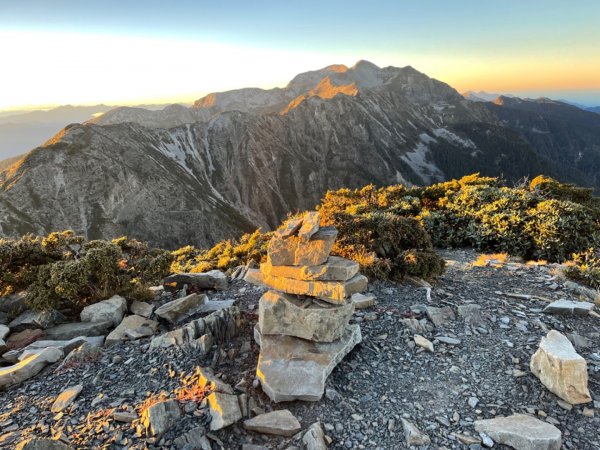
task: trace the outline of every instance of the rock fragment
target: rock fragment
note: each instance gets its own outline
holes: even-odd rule
[[[22,313],[8,325],[12,332],[15,332],[34,328],[45,329],[61,323],[65,321],[64,315],[57,311],[52,309],[41,311],[28,310]]]
[[[347,304],[352,294],[364,291],[366,289],[368,281],[364,275],[358,274],[349,280],[343,281],[312,281],[296,280],[287,278],[271,276],[264,276],[259,270],[253,269],[249,269],[245,279],[247,281],[256,284],[263,284],[274,290],[290,294],[301,295],[305,295],[318,298],[333,304]]]
[[[213,392],[207,397],[211,419],[210,426],[210,430],[215,431],[226,427],[236,422],[242,418],[242,416],[238,400],[236,395],[219,392]]]
[[[51,439],[47,438],[33,438],[20,442],[15,448],[15,450],[69,450],[70,448],[68,445],[58,440]]]
[[[192,294],[169,302],[156,309],[155,315],[171,323],[177,323],[183,319],[199,312],[203,304],[207,301],[208,297],[204,294]]]
[[[408,446],[414,446],[429,445],[431,441],[429,437],[424,433],[415,425],[407,420],[403,418],[401,418],[404,433],[405,437],[405,441]]]
[[[560,299],[548,305],[544,309],[544,313],[551,314],[561,315],[565,315],[586,316],[594,309],[594,304],[589,302],[577,301],[571,301],[564,299]]]
[[[155,306],[145,302],[137,301],[133,301],[130,308],[132,314],[144,317],[145,318],[150,318],[154,310]]]
[[[177,423],[181,416],[180,408],[175,400],[168,400],[159,402],[149,407],[143,411],[142,418],[142,423],[150,435],[160,437],[167,431]]]
[[[552,392],[564,400],[572,404],[580,404],[592,401],[588,387],[587,361],[577,353],[568,339],[556,330],[552,330],[542,339],[538,349],[531,359],[530,368],[533,374]]]
[[[307,450],[327,450],[327,445],[325,441],[325,437],[320,423],[315,421],[304,434],[301,441],[305,444]]]
[[[414,342],[419,346],[430,352],[434,353],[434,347],[432,342],[420,335],[416,334],[414,336]]]
[[[320,216],[318,212],[309,212],[304,215],[303,219],[302,224],[298,231],[298,236],[301,242],[306,243],[319,229],[320,220]]]
[[[561,433],[559,429],[552,425],[530,416],[521,414],[516,414],[511,416],[475,421],[475,428],[477,432],[484,433],[497,443],[507,445],[520,450],[559,450],[562,444]]]
[[[51,407],[51,412],[56,413],[61,412],[69,406],[70,406],[80,393],[84,387],[81,385],[76,385],[65,390],[58,395]]]
[[[191,429],[182,435],[174,439],[173,442],[178,449],[187,450],[187,449],[194,450],[212,450],[212,447],[207,437],[206,438],[204,427],[199,426]]]
[[[430,321],[437,327],[442,327],[448,324],[456,318],[451,308],[448,306],[440,308],[428,306],[426,308],[426,313]]]
[[[186,283],[190,287],[194,287],[200,289],[207,289],[222,290],[226,289],[228,285],[227,276],[222,272],[218,270],[212,270],[204,273],[180,273],[167,276],[164,280],[163,285],[166,290],[171,292],[181,290]]]
[[[359,270],[359,265],[357,262],[336,256],[329,256],[326,262],[320,265],[312,266],[275,266],[269,263],[265,263],[261,264],[260,269],[263,274],[267,276],[275,276],[307,281],[343,281],[348,280],[355,276]]]
[[[4,367],[0,368],[0,389],[18,384],[38,374],[46,365],[56,362],[63,357],[63,352],[59,349],[51,347],[42,350],[38,353],[29,356],[13,366]]]
[[[106,335],[109,329],[112,325],[112,321],[103,321],[99,322],[85,322],[67,323],[45,330],[43,334],[46,339],[61,340],[69,340],[81,336],[97,336]]]
[[[376,297],[372,294],[368,294],[354,293],[351,297],[351,302],[355,305],[355,309],[364,309],[375,305]]]
[[[277,266],[315,266],[320,265],[326,262],[328,258],[334,243],[337,236],[337,230],[333,227],[325,227],[320,229],[306,242],[301,241],[300,237],[296,236],[283,237],[276,233],[270,241],[267,254],[267,260],[270,265]]]
[[[158,322],[136,315],[132,315],[124,318],[117,328],[114,329],[106,338],[105,345],[109,346],[121,341],[128,340],[133,340],[153,335],[156,331],[158,327]]]
[[[125,313],[127,312],[127,302],[125,298],[119,295],[115,295],[109,299],[105,300],[87,306],[80,312],[80,318],[82,322],[97,322],[110,321],[112,326],[118,326],[121,322]]]
[[[265,434],[270,434],[284,436],[292,436],[301,430],[301,426],[296,417],[288,410],[284,409],[285,410],[280,410],[258,415],[251,419],[244,421],[244,427],[246,430],[253,431]]]

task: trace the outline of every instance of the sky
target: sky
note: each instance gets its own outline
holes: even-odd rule
[[[124,104],[190,102],[212,92],[251,86],[267,88],[284,85],[298,73],[340,63],[350,66],[362,58],[380,66],[411,66],[458,89],[565,99],[591,106],[600,104],[600,0],[559,1],[555,0],[417,0],[322,1],[305,0],[301,2],[262,0],[181,1],[173,0],[0,0],[0,110],[29,108],[65,104]]]

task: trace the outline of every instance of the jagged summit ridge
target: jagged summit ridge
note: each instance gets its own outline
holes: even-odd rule
[[[392,86],[393,79],[399,78],[392,88],[401,89],[418,78],[430,79],[409,66],[402,68],[389,67],[381,68],[370,62],[361,60],[351,67],[339,64],[331,65],[318,70],[305,72],[296,76],[283,88],[264,89],[258,88],[245,88],[221,92],[211,93],[195,101],[191,109],[177,104],[157,111],[150,111],[140,108],[122,107],[114,109],[91,121],[100,125],[107,125],[126,122],[134,122],[152,128],[170,128],[184,124],[207,120],[214,115],[224,112],[233,111],[256,114],[271,113],[285,114],[294,108],[304,100],[315,96],[326,99],[332,98],[336,95],[355,95],[362,90],[381,88],[386,85]]]

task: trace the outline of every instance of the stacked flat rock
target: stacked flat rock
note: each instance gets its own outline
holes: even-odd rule
[[[261,348],[257,369],[257,376],[261,383],[263,391],[275,402],[298,400],[317,401],[323,396],[326,379],[335,367],[362,339],[359,325],[348,325],[355,307],[350,298],[352,294],[364,291],[367,286],[367,278],[359,273],[359,264],[353,261],[329,255],[338,233],[334,227],[319,227],[319,213],[312,212],[299,219],[291,220],[275,232],[269,244],[266,263],[261,264],[260,269],[249,269],[245,277],[246,281],[271,288],[259,300],[259,319],[255,332],[255,337]]]

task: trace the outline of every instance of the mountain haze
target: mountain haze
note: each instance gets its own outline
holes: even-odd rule
[[[430,78],[412,68],[379,67],[362,60],[352,67],[337,65],[297,75],[286,87],[267,90],[251,88],[206,95],[189,108],[177,104],[154,112],[138,108],[116,108],[83,124],[71,125],[0,173],[0,232],[5,235],[19,235],[26,232],[41,233],[69,227],[91,239],[125,234],[168,247],[190,244],[204,246],[258,227],[273,228],[289,211],[311,209],[328,189],[399,183],[425,184],[480,171],[484,175],[503,175],[511,181],[541,173],[598,187],[598,181],[591,168],[600,158],[592,136],[600,137],[600,124],[589,118],[599,116],[585,112],[581,119],[572,118],[588,130],[591,138],[561,151],[565,129],[548,124],[546,139],[534,139],[534,128],[542,126],[532,119],[523,127],[516,117],[526,113],[505,103],[470,102],[445,83]],[[552,113],[540,120],[554,123]],[[559,115],[573,111],[556,110]]]

